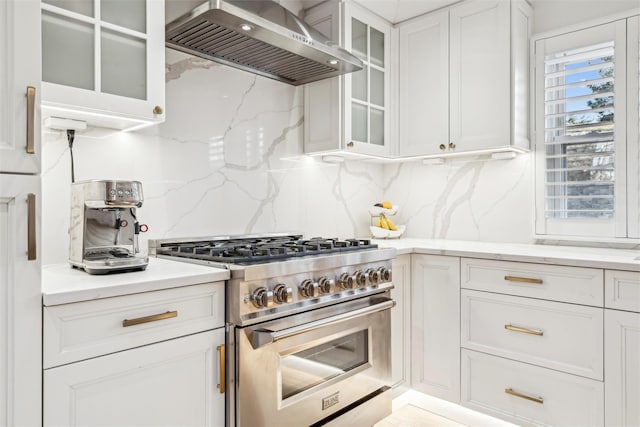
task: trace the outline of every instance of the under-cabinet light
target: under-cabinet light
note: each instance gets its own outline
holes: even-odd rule
[[[423,165],[440,165],[445,163],[445,159],[443,158],[428,158],[422,160]]]
[[[45,128],[57,130],[70,130],[79,131],[86,130],[87,126],[86,121],[65,118],[55,117],[46,117],[43,124]]]
[[[498,152],[491,154],[491,159],[496,160],[510,160],[515,158],[516,157],[516,153],[512,151],[509,151],[505,152]]]

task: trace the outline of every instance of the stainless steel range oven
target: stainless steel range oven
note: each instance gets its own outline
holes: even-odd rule
[[[368,240],[356,239],[345,240],[316,238],[305,240],[295,234],[225,238],[154,240],[150,246],[150,254],[229,268],[232,274],[226,288],[228,330],[227,348],[235,357],[227,357],[227,375],[228,425],[234,427],[343,425],[370,426],[392,411],[387,391],[391,381],[391,348],[390,313],[395,304],[389,295],[392,288],[391,262],[395,255],[395,249],[380,249]]]

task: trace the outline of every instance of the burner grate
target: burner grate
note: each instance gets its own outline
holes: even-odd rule
[[[283,237],[221,240],[208,240],[166,244],[157,249],[157,254],[190,258],[232,264],[254,264],[285,260],[291,258],[298,257],[326,255],[349,251],[377,248],[377,245],[366,239],[350,239],[342,240],[335,238],[326,238],[316,237],[308,239],[301,239],[301,236],[287,236]]]

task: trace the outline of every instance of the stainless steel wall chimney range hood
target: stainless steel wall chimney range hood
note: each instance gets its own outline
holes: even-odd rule
[[[166,46],[181,51],[293,85],[299,85],[355,71],[362,69],[363,62],[322,35],[279,4],[269,0],[209,0],[176,20],[166,25]]]

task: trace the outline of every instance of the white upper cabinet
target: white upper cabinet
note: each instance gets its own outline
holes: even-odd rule
[[[390,140],[392,121],[394,114],[390,81],[392,77],[394,61],[392,57],[393,29],[391,24],[352,2],[329,1],[310,9],[304,19],[323,34],[351,52],[363,61],[363,69],[357,72],[305,85],[305,130],[304,153],[318,153],[342,150],[349,153],[385,156],[390,154]]]
[[[438,146],[449,144],[449,110],[448,106],[449,92],[449,12],[445,10],[440,12],[429,14],[402,25],[399,31],[400,50],[399,115],[400,127],[399,150],[401,155],[419,155],[440,152]]]
[[[515,0],[507,2],[500,0],[483,1],[469,0],[447,10],[425,15],[400,26],[400,91],[399,95],[400,115],[399,152],[400,156],[417,155],[437,155],[475,151],[497,151],[529,148],[528,110],[529,38],[531,30],[531,8],[525,1]]]
[[[41,78],[40,49],[39,3],[35,1],[2,0],[0,6],[0,172],[36,174],[40,172],[41,152],[39,118],[40,82]]]
[[[125,2],[113,0],[42,0],[42,104],[44,117],[50,116],[85,120],[89,125],[118,129],[129,129],[164,121],[164,0],[133,0]]]

